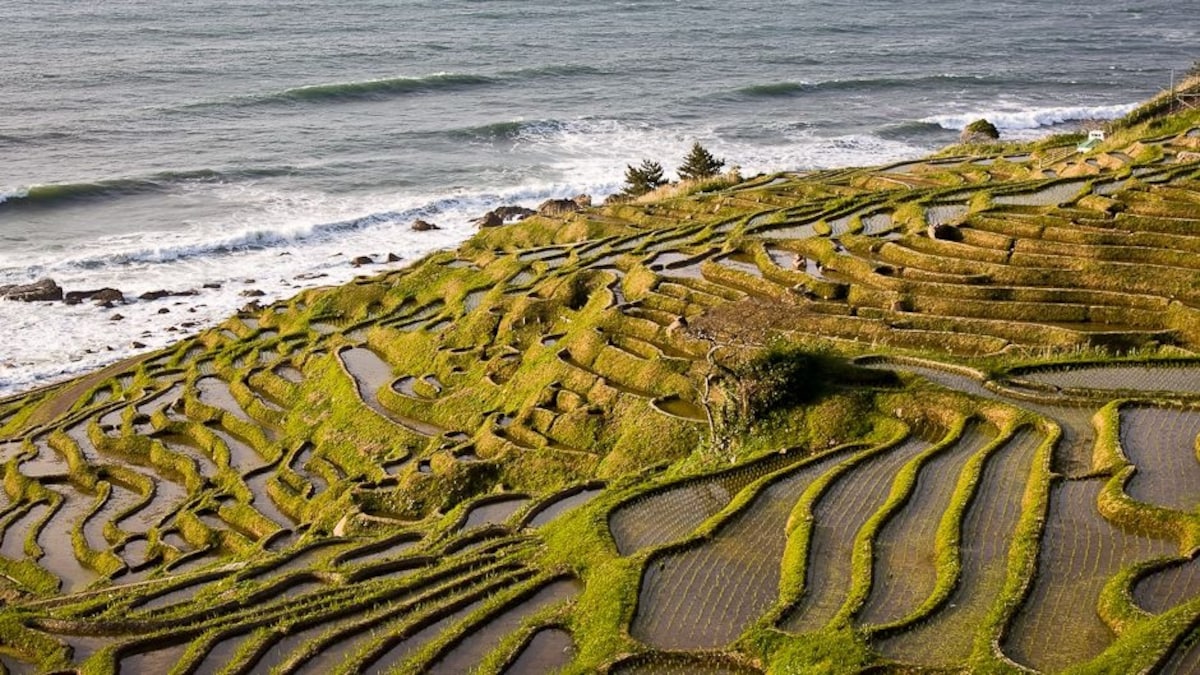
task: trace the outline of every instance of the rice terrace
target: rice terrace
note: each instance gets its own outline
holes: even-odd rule
[[[436,253],[409,267],[257,306],[171,348],[0,402],[0,595],[0,670],[16,673],[413,673],[1200,672],[1200,113],[1170,111],[1161,97],[1108,126],[1105,142],[1081,154],[1078,134],[1019,144],[969,144],[899,165],[741,178],[734,173],[579,210],[567,208],[483,229],[456,251]]]

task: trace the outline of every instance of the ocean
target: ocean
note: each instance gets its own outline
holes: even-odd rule
[[[816,0],[790,2],[463,0],[346,0],[342,2],[243,0],[0,2],[0,286],[52,277],[67,291],[115,287],[131,299],[149,290],[198,291],[194,296],[135,302],[117,307],[0,301],[0,394],[14,393],[172,342],[224,319],[246,302],[245,290],[261,291],[263,303],[413,261],[433,250],[452,247],[474,232],[470,220],[500,204],[526,205],[587,192],[598,198],[620,189],[624,167],[649,157],[673,168],[695,140],[747,174],[875,164],[916,157],[955,141],[960,126],[982,115],[995,123],[1007,138],[1027,138],[1062,130],[1083,119],[1116,117],[1169,85],[1172,70],[1185,72],[1196,58],[1199,26],[1166,0],[1081,2],[943,0],[938,2]],[[355,269],[353,257],[390,253],[403,260]],[[414,233],[409,226],[417,218],[436,222],[442,230]]]

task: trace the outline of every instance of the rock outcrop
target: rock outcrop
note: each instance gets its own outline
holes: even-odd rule
[[[472,222],[479,228],[500,226],[508,222],[522,220],[539,212],[532,209],[514,205],[504,205],[490,211]]]
[[[0,298],[25,302],[56,301],[62,300],[64,296],[62,288],[52,279],[46,278],[30,284],[0,286]]]
[[[472,222],[477,227],[482,228],[497,227],[504,224],[504,219],[494,211],[490,211]]]
[[[580,211],[582,207],[574,199],[550,199],[539,205],[537,209],[537,213],[544,216],[554,216],[565,215]]]
[[[979,119],[967,125],[960,134],[960,143],[985,143],[994,141],[1000,138],[1000,134],[995,125],[985,119]]]
[[[160,289],[158,290],[145,292],[138,296],[138,300],[156,300],[167,297],[176,297],[195,296],[199,294],[196,290],[192,289],[181,291],[171,291]],[[210,283],[204,286],[207,288],[213,287]],[[214,287],[219,288],[219,284]]]
[[[124,295],[120,290],[112,288],[102,288],[102,289],[83,291],[75,291],[67,292],[64,297],[65,304],[70,305],[76,305],[81,303],[86,300],[91,300],[102,306],[111,307],[113,304],[126,302]]]
[[[506,222],[513,221],[522,220],[537,213],[535,210],[524,207],[512,205],[507,205],[496,208],[493,212]]]

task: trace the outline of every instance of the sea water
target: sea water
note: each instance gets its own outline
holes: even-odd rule
[[[148,290],[199,291],[195,296],[136,302],[114,308],[0,302],[0,394],[16,392],[173,341],[231,315],[254,288],[269,302],[315,284],[338,283],[385,266],[354,268],[354,256],[397,254],[402,265],[471,236],[471,219],[500,204],[534,204],[587,192],[598,199],[620,188],[624,167],[648,157],[674,168],[695,140],[747,174],[873,164],[912,158],[954,141],[961,125],[985,115],[1009,137],[1033,137],[1085,118],[1113,118],[1169,84],[1171,69],[1186,70],[1196,56],[1197,26],[1178,4],[1162,0],[1109,2],[817,0],[783,1],[363,0],[337,2],[246,0],[0,2],[0,285],[52,277],[68,291],[116,287],[131,299]],[[412,232],[409,224],[420,217],[442,226],[438,232]]]

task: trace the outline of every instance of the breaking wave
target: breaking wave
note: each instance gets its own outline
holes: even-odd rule
[[[791,81],[756,84],[734,90],[728,94],[736,98],[772,98],[789,97],[818,92],[851,92],[866,93],[889,90],[904,89],[926,89],[933,85],[1003,86],[1006,82],[1001,78],[977,75],[938,74],[913,78],[857,78],[837,79],[814,82],[802,81]]]
[[[91,182],[67,183],[36,185],[0,192],[0,208],[50,208],[64,204],[87,200],[110,199],[134,195],[162,192],[182,184],[195,183],[217,183],[289,174],[294,170],[289,167],[221,171],[209,169],[157,173],[146,177],[105,179]]]
[[[266,101],[287,101],[314,102],[386,97],[440,90],[466,88],[490,84],[495,81],[491,78],[477,75],[450,73],[438,73],[422,77],[404,77],[386,78],[352,82],[311,85],[288,89],[262,97]]]
[[[1120,104],[1106,106],[1050,107],[1019,110],[987,110],[931,116],[919,121],[926,123],[935,124],[944,129],[953,130],[960,130],[973,121],[983,118],[991,122],[1000,130],[1028,130],[1053,126],[1076,121],[1091,120],[1110,120],[1122,117],[1134,109],[1137,104]]]

